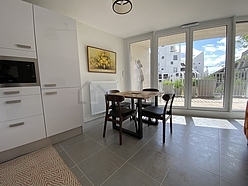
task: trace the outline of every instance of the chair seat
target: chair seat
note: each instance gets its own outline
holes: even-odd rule
[[[122,117],[126,117],[132,115],[136,113],[136,110],[135,109],[131,109],[121,108],[121,115]],[[120,109],[116,108],[111,110],[109,115],[113,116],[114,117],[119,117],[120,113],[119,115],[119,110]]]
[[[163,115],[164,109],[159,107],[151,106],[149,106],[145,108],[142,110],[142,113],[145,113],[159,116]]]
[[[146,107],[155,105],[155,103],[153,102],[142,102],[142,107]]]

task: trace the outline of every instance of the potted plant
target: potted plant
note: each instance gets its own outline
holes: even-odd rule
[[[162,82],[162,90],[166,92],[166,93],[170,93],[173,92],[173,82],[169,80],[165,80],[163,81]]]
[[[183,80],[181,79],[177,79],[176,81],[175,79],[173,86],[174,84],[175,95],[177,96],[181,96],[182,94]]]

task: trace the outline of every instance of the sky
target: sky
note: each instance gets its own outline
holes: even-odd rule
[[[198,40],[193,42],[193,58],[200,54],[202,52],[204,52],[204,66],[207,67],[207,68],[204,68],[204,71],[208,68],[208,71],[210,74],[216,71],[217,71],[225,66],[226,48],[226,39],[225,37],[221,37],[219,38],[214,38],[202,40]],[[236,48],[235,55],[235,60],[239,59],[244,51],[248,49],[246,48]],[[184,42],[181,45],[182,57],[182,61],[185,61],[186,46]]]

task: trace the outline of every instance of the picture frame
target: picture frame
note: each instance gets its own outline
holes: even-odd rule
[[[88,70],[90,72],[109,73],[116,73],[116,52],[103,49],[91,46],[87,46],[87,52]]]

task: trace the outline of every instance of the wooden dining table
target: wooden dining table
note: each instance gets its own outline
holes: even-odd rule
[[[125,96],[123,97],[127,98],[131,98],[131,105],[133,109],[134,107],[134,101],[136,98],[137,102],[138,116],[137,120],[138,124],[138,131],[136,132],[123,128],[122,129],[123,133],[126,133],[130,135],[139,139],[141,139],[143,138],[143,134],[142,117],[142,100],[145,99],[155,98],[155,106],[159,105],[158,104],[158,96],[164,93],[164,92],[145,91],[122,91],[124,92],[115,93],[113,94]],[[114,122],[113,124],[113,129],[115,129],[119,130],[119,128]]]

